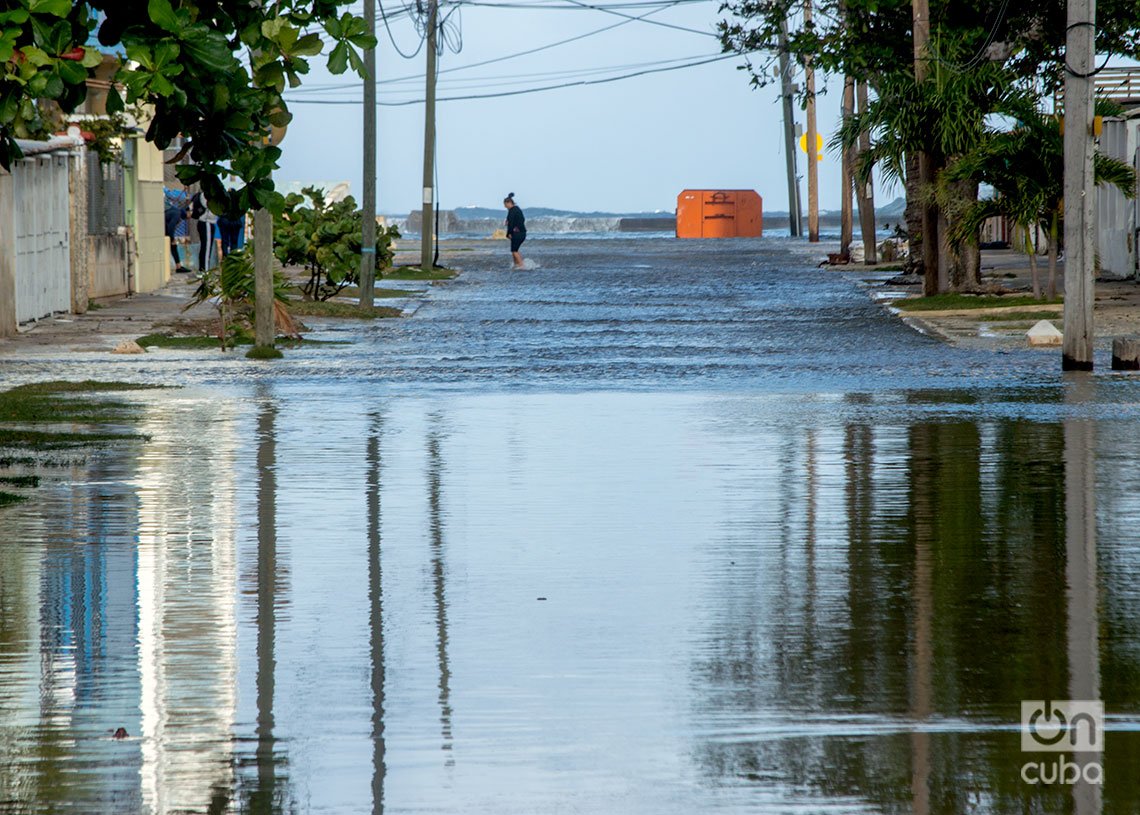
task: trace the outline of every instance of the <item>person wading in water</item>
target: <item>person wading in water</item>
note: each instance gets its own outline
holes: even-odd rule
[[[514,268],[524,268],[524,263],[519,250],[526,237],[525,217],[523,211],[515,203],[513,197],[514,193],[512,191],[504,200],[504,205],[507,209],[506,230],[510,243]]]

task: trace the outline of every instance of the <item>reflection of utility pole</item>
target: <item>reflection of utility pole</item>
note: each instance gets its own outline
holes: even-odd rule
[[[385,698],[385,678],[383,620],[383,593],[382,589],[380,480],[381,468],[380,445],[380,420],[377,416],[367,443],[366,454],[368,471],[367,488],[370,632],[371,664],[371,683],[373,700],[372,723],[373,758],[372,795],[372,815],[382,815],[384,807],[384,785],[386,776],[384,708]]]
[[[437,28],[438,0],[429,0],[426,42],[427,59],[426,76],[423,179],[421,267],[425,272],[433,267],[433,245],[432,240],[433,228],[434,180],[434,165],[436,138],[436,122],[435,115],[437,67]]]
[[[810,56],[805,62],[806,121],[807,125],[806,144],[808,175],[808,230],[810,242],[819,242],[818,175],[818,155],[817,146],[818,134],[816,118],[815,77]],[[804,9],[804,27],[810,30],[812,23],[812,0],[805,0]]]
[[[449,643],[445,581],[442,497],[442,458],[440,452],[440,434],[434,430],[428,439],[429,469],[429,498],[432,559],[432,569],[437,622],[437,650],[439,669],[439,689],[440,717],[443,742],[442,749],[448,751],[452,750],[452,711],[450,697],[450,672],[448,650]],[[439,422],[439,416],[432,416],[432,422]],[[452,764],[455,760],[449,754],[448,763]]]
[[[1093,171],[1093,84],[1091,80],[1095,29],[1095,0],[1069,0],[1065,64],[1063,157],[1064,161],[1064,243],[1065,251],[1063,347],[1062,366],[1063,370],[1093,370],[1093,327],[1095,235]]]
[[[260,208],[254,212],[254,255],[255,277],[255,350],[261,355],[281,357],[280,352],[275,349],[275,329],[274,308],[272,215],[266,208]]]
[[[376,159],[376,117],[376,60],[374,47],[364,50],[363,58],[365,71],[363,94],[363,159],[361,263],[359,276],[360,296],[359,305],[370,308],[374,307],[374,279],[376,263],[376,184],[377,180]],[[376,0],[364,0],[364,18],[370,34],[375,38],[376,28]]]
[[[1071,418],[1064,421],[1064,465],[1066,544],[1067,643],[1070,676],[1069,699],[1095,701],[1100,699],[1099,622],[1098,610],[1095,484],[1095,425],[1093,419]],[[1083,768],[1093,761],[1103,761],[1103,753],[1073,753],[1073,760],[1082,767],[1082,777],[1072,787],[1075,815],[1099,815],[1103,806],[1101,785],[1088,783],[1084,778]],[[1066,383],[1066,401],[1075,409],[1094,400],[1096,395],[1088,378],[1078,374],[1078,379]]]
[[[275,431],[276,407],[270,402],[261,410],[258,420],[257,470],[258,476],[257,506],[258,510],[257,587],[257,672],[256,676],[257,732],[256,760],[258,781],[255,792],[251,796],[249,811],[257,815],[269,815],[274,812],[276,772],[274,752],[275,627],[277,575],[276,528],[276,448]]]
[[[786,19],[781,19],[779,31],[779,68],[781,84],[788,192],[789,232],[792,237],[800,237],[802,233],[802,212],[797,174],[796,141],[793,101],[794,91],[788,49],[787,26]]]

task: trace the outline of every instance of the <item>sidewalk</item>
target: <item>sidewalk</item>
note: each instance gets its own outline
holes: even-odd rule
[[[922,332],[958,346],[999,350],[1027,347],[1026,332],[1039,320],[1046,319],[1063,331],[1063,305],[1046,303],[979,309],[906,312],[904,302],[892,307],[907,324]],[[1110,347],[1112,338],[1140,333],[1140,285],[1133,279],[1120,280],[1097,280],[1095,288],[1094,325],[1097,348]],[[1027,256],[1010,250],[982,250],[982,277],[984,285],[1000,287],[1003,292],[1025,296],[1032,294],[1032,280]],[[888,281],[871,289],[873,297],[884,304],[921,293],[920,286],[895,286]],[[1042,257],[1038,266],[1042,292],[1047,290],[1047,258]],[[1057,281],[1058,294],[1064,294],[1064,260],[1058,262]]]
[[[123,340],[134,339],[161,330],[171,330],[180,325],[189,325],[217,318],[217,311],[211,304],[201,304],[185,312],[181,311],[190,301],[198,283],[188,275],[177,275],[160,291],[110,301],[104,304],[93,304],[93,308],[83,315],[69,314],[46,318],[26,327],[16,337],[0,338],[0,355],[46,346],[55,346],[79,352],[110,351]]]

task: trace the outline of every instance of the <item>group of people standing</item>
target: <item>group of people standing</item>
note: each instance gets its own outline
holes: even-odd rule
[[[186,238],[189,234],[189,221],[196,221],[199,242],[198,269],[205,270],[214,267],[223,257],[245,245],[245,215],[241,214],[236,216],[218,215],[209,209],[209,203],[202,192],[198,192],[189,197],[172,195],[168,190],[165,208],[165,234],[171,241],[171,253],[174,260],[176,273],[187,273],[191,271],[182,262],[177,242],[179,238]]]

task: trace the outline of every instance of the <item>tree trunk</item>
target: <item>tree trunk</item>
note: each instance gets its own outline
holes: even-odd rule
[[[904,215],[908,236],[908,256],[905,270],[907,274],[924,276],[922,237],[922,210],[919,193],[918,163],[916,154],[906,154],[906,170],[905,189],[906,205]]]
[[[853,232],[852,193],[853,187],[853,166],[856,149],[854,146],[843,150],[841,161],[841,221],[840,254],[849,258]],[[855,95],[855,79],[851,76],[845,76],[842,102],[842,117],[845,124],[854,115]]]
[[[1049,269],[1047,295],[1049,299],[1054,299],[1057,295],[1057,287],[1056,283],[1057,279],[1058,251],[1058,233],[1059,229],[1058,220],[1058,214],[1054,212],[1052,218],[1048,240],[1048,249]]]
[[[1034,234],[1030,235],[1028,233],[1029,226],[1027,224],[1028,250],[1029,264],[1031,272],[1032,284],[1032,291],[1034,299],[1041,299],[1041,290],[1037,257],[1037,252],[1034,240],[1036,231],[1034,228]]]
[[[877,245],[875,227],[874,196],[871,178],[864,184],[856,182],[856,197],[862,238],[865,249],[865,264],[871,265],[878,262]],[[860,113],[865,113],[868,103],[868,89],[866,80],[856,83],[856,99]],[[871,148],[870,132],[865,130],[860,134],[856,153],[857,157],[869,152]]]
[[[980,269],[980,251],[977,234],[958,245],[951,244],[948,238],[953,220],[961,216],[969,205],[977,200],[978,182],[969,180],[947,184],[949,196],[945,206],[939,208],[940,263],[946,263],[945,279],[950,291],[975,291],[981,288]]]

